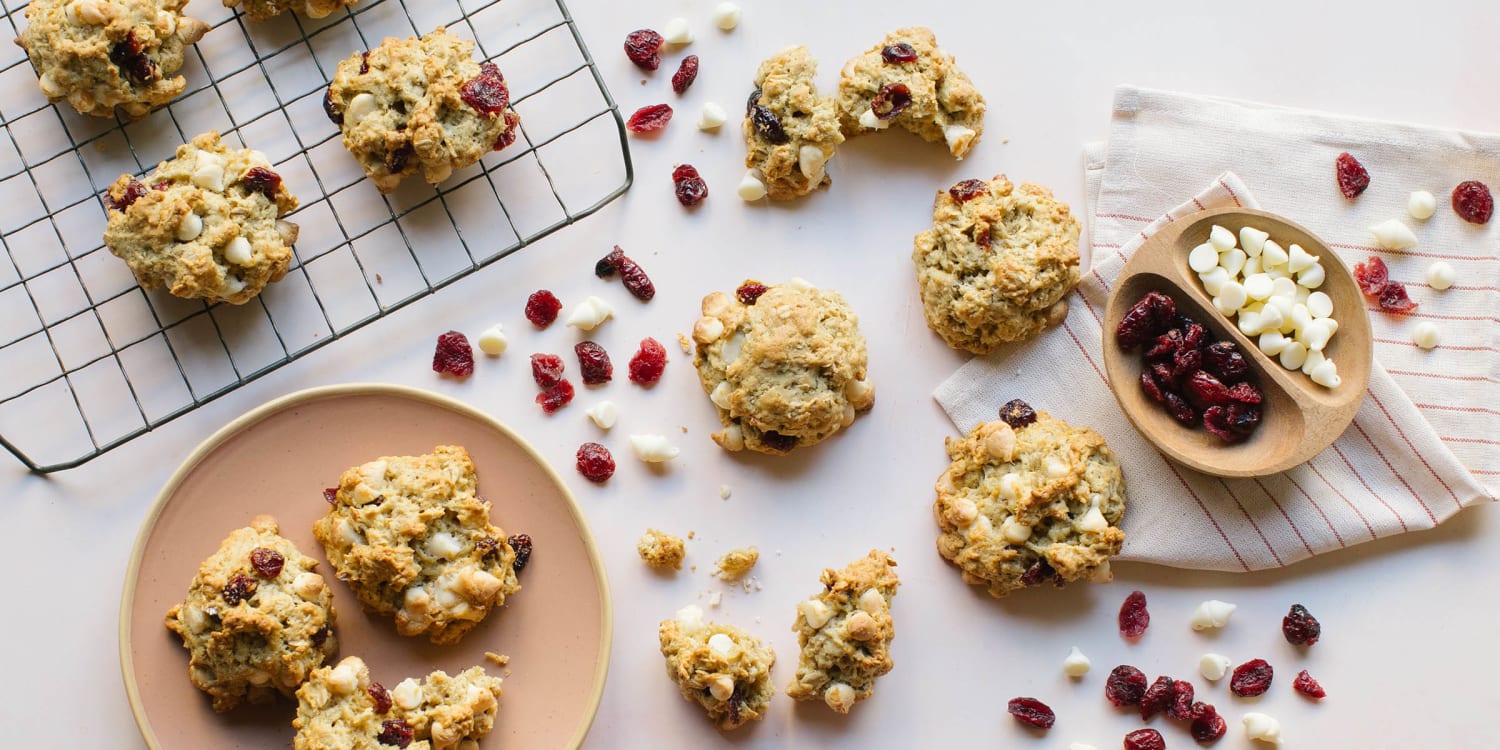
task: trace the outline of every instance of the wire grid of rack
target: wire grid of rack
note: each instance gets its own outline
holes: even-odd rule
[[[90,118],[45,101],[37,88],[34,69],[19,48],[0,52],[0,239],[10,259],[0,262],[0,443],[35,473],[75,467],[434,292],[604,206],[627,190],[634,177],[621,116],[562,0],[369,0],[316,22],[289,14],[260,24],[201,0],[188,13],[212,25],[183,66],[189,88],[171,104],[134,123]],[[144,174],[194,134],[219,129],[227,143],[265,151],[301,204],[287,219],[302,226],[290,274],[244,306],[211,305],[140,290],[127,268],[101,244],[105,215],[101,194],[121,173]],[[436,190],[413,177],[390,195],[379,195],[340,142],[339,131],[322,112],[322,97],[338,61],[389,36],[421,35],[439,25],[476,42],[480,59],[495,60],[506,76],[523,131],[515,144],[456,174]],[[25,0],[1,0],[12,32],[24,24]]]

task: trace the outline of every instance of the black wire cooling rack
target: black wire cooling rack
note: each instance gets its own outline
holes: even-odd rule
[[[189,90],[169,105],[134,123],[90,118],[44,100],[24,52],[10,44],[0,48],[0,238],[10,262],[0,262],[0,443],[36,473],[75,467],[399,309],[601,208],[627,190],[634,176],[621,117],[562,0],[369,0],[317,21],[287,15],[262,23],[200,0],[188,12],[212,25],[184,64]],[[302,227],[291,272],[245,306],[211,305],[140,290],[124,264],[103,247],[103,191],[122,173],[143,174],[196,134],[212,129],[268,156],[302,205],[287,218]],[[322,112],[322,95],[339,61],[390,36],[421,35],[440,25],[476,41],[481,59],[496,60],[511,87],[513,106],[522,119],[520,139],[434,189],[411,177],[390,195],[379,195],[341,144],[338,130]],[[0,0],[12,32],[25,25],[24,0]]]

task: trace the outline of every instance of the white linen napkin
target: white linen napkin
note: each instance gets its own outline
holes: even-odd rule
[[[1448,207],[1449,192],[1459,182],[1474,178],[1500,189],[1500,137],[1329,115],[1224,99],[1123,87],[1117,89],[1108,144],[1085,149],[1092,266],[1073,295],[1066,322],[1035,339],[968,362],[933,393],[961,432],[996,417],[997,406],[1013,397],[1102,433],[1121,461],[1128,487],[1123,559],[1187,568],[1246,571],[1284,566],[1323,552],[1399,533],[1433,527],[1468,505],[1495,498],[1500,489],[1500,233],[1500,218],[1481,228],[1463,222]],[[1169,462],[1132,428],[1109,391],[1101,361],[1102,311],[1109,287],[1134,249],[1165,223],[1190,213],[1229,204],[1261,208],[1287,216],[1320,235],[1349,265],[1379,254],[1420,306],[1411,316],[1392,316],[1370,307],[1376,347],[1369,392],[1352,426],[1329,448],[1301,466],[1271,477],[1240,480],[1212,478]],[[1342,150],[1354,154],[1372,174],[1371,186],[1355,201],[1344,200],[1335,183],[1334,160]],[[1366,228],[1392,217],[1407,222],[1421,242],[1401,252],[1374,248]],[[1410,191],[1426,189],[1438,196],[1439,211],[1425,223],[1411,219],[1405,208]],[[1445,293],[1426,287],[1424,270],[1437,259],[1455,266],[1460,280]],[[1444,341],[1438,349],[1423,352],[1410,342],[1410,328],[1423,319],[1439,325]]]

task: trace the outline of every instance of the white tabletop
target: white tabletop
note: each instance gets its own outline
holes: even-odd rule
[[[909,239],[929,223],[932,194],[959,179],[1000,173],[1048,185],[1082,212],[1081,143],[1105,136],[1112,87],[1121,82],[1477,130],[1494,129],[1500,110],[1492,88],[1493,11],[1481,0],[1416,4],[1271,0],[1251,4],[1079,3],[830,3],[748,0],[742,27],[726,35],[709,26],[710,0],[573,0],[571,10],[622,110],[676,98],[666,88],[675,53],[647,85],[619,51],[625,32],[682,15],[695,25],[703,71],[661,139],[632,141],[636,187],[605,210],[403,311],[76,469],[41,478],[0,460],[9,606],[0,626],[7,675],[0,690],[8,747],[134,747],[140,745],[118,672],[118,592],[136,528],[166,477],[197,443],[232,417],[271,398],[306,387],[348,381],[390,381],[442,391],[492,413],[527,436],[566,478],[593,526],[611,581],[615,620],[613,664],[588,747],[814,746],[914,747],[969,740],[982,747],[1114,747],[1139,721],[1102,700],[1104,674],[1121,662],[1193,681],[1232,725],[1221,747],[1248,747],[1238,719],[1252,709],[1280,717],[1288,747],[1491,747],[1500,742],[1491,707],[1500,655],[1493,638],[1494,592],[1500,589],[1500,516],[1492,506],[1472,509],[1434,531],[1389,538],[1264,574],[1216,574],[1118,564],[1115,584],[1028,592],[998,602],[963,583],[935,552],[932,483],[946,464],[941,441],[955,431],[929,395],[965,359],[925,329],[915,290]],[[820,82],[831,90],[842,62],[905,23],[930,25],[990,102],[984,139],[968,159],[956,165],[940,148],[899,133],[849,142],[833,164],[834,187],[796,204],[747,206],[733,195],[744,150],[733,122],[716,136],[692,128],[699,103],[712,98],[736,117],[757,61],[785,44],[805,43],[822,62]],[[795,275],[842,290],[858,314],[868,340],[878,405],[841,436],[785,459],[727,454],[707,439],[718,422],[674,336],[691,328],[701,296],[751,277],[777,281]],[[709,613],[769,640],[779,655],[774,681],[783,688],[795,670],[794,603],[818,590],[819,571],[851,561],[873,547],[893,549],[904,582],[896,603],[895,670],[847,717],[778,694],[765,721],[722,736],[668,683],[657,648],[656,624],[678,608],[723,590],[723,605]],[[527,354],[570,347],[572,330],[533,331],[520,314],[526,295],[540,286],[571,302],[591,293],[614,295],[619,316],[597,332],[621,372],[635,341],[649,334],[667,343],[672,360],[662,384],[648,392],[619,379],[601,393],[621,405],[621,423],[606,438],[621,466],[607,486],[594,486],[572,472],[573,450],[601,433],[583,417],[593,392],[550,419],[533,404]],[[511,351],[464,382],[437,378],[428,367],[435,335],[452,327],[475,334],[496,321],[512,332]],[[1260,700],[1239,700],[1196,675],[1204,651],[1269,659],[1278,670],[1273,690]],[[594,278],[591,264],[617,242],[641,261],[657,282],[656,300],[640,306]],[[684,571],[669,579],[652,574],[637,559],[633,542],[648,525],[694,536]],[[754,544],[761,549],[760,590],[744,593],[710,578],[714,559],[728,548]],[[1325,639],[1303,656],[1281,640],[1278,622],[1292,602],[1303,602],[1323,621]],[[657,475],[631,457],[623,436],[636,430],[669,434],[683,454]],[[1120,601],[1136,587],[1149,595],[1155,623],[1141,643],[1126,645],[1113,624]],[[1024,694],[1049,702],[1060,717],[1049,734],[1033,735],[1005,715],[1005,701]],[[699,166],[713,195],[690,213],[673,201],[668,173],[682,160]],[[1213,636],[1191,632],[1186,617],[1208,597],[1239,604],[1229,628]],[[1291,676],[1304,667],[1321,680],[1331,696],[1316,706],[1290,690]],[[1094,671],[1076,685],[1061,674],[1061,660],[1075,644],[1094,659]],[[1156,719],[1171,747],[1191,747],[1186,731]]]

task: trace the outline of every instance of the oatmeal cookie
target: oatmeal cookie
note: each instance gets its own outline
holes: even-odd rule
[[[245,15],[255,21],[267,20],[288,12],[299,11],[308,18],[317,19],[323,18],[335,11],[345,7],[352,7],[359,0],[223,0],[224,7],[232,8],[243,5]]]
[[[945,441],[951,464],[937,481],[934,513],[941,532],[936,544],[941,555],[961,570],[966,583],[986,585],[992,596],[1003,597],[1020,588],[1051,582],[1059,586],[1083,579],[1110,581],[1109,559],[1121,550],[1125,535],[1118,527],[1126,506],[1125,487],[1119,464],[1101,436],[1090,428],[1076,428],[1038,411],[1034,422],[1017,429],[1000,420],[979,425],[965,438]]]
[[[648,530],[637,542],[637,551],[642,560],[653,569],[662,570],[680,570],[685,556],[685,543],[681,538],[652,528]]]
[[[889,607],[900,583],[894,570],[896,563],[887,553],[872,549],[867,556],[852,563],[842,570],[825,569],[821,576],[824,590],[800,603],[793,629],[797,633],[801,651],[795,679],[787,688],[787,694],[797,700],[822,700],[837,713],[848,713],[854,704],[871,696],[876,678],[889,673],[894,666],[889,650],[895,632]]]
[[[703,612],[699,607],[690,605],[679,611],[674,619],[662,621],[659,630],[660,646],[669,676],[678,686],[685,700],[699,703],[705,710],[709,719],[721,730],[732,730],[749,721],[762,719],[774,692],[770,679],[775,654],[771,647],[736,627],[703,621]]]
[[[474,43],[438,29],[420,38],[386,39],[376,48],[341,61],[323,102],[328,116],[341,128],[343,145],[353,154],[381,193],[393,192],[404,176],[421,174],[427,182],[436,186],[456,171],[478,162],[487,152],[507,147],[518,135],[519,116],[509,107],[509,91],[499,70],[492,62],[476,63],[472,58]]]
[[[365,610],[394,617],[398,633],[408,636],[425,635],[436,644],[453,644],[520,588],[514,569],[516,554],[503,530],[490,523],[490,503],[476,494],[477,480],[468,452],[461,446],[438,446],[431,455],[384,457],[344,471],[328,514],[314,523],[314,535],[323,546],[339,580],[349,583]]]
[[[478,665],[452,677],[441,671],[433,672],[420,682],[409,677],[388,690],[370,678],[368,666],[358,657],[351,656],[341,660],[337,666],[318,669],[297,692],[298,710],[293,726],[298,730],[294,740],[294,750],[372,750],[388,746],[419,750],[454,750],[469,747],[492,731],[502,691],[502,678],[491,677]]]
[[[957,67],[954,57],[938,47],[933,32],[925,27],[910,27],[892,32],[879,44],[847,63],[841,73],[837,99],[838,112],[843,133],[849,137],[886,129],[895,123],[930,142],[946,144],[954,157],[961,159],[970,151],[982,134],[985,101],[967,76]]]
[[[774,200],[790,200],[807,194],[831,181],[825,166],[843,140],[832,96],[818,96],[813,80],[817,64],[804,46],[785,48],[760,64],[756,74],[742,129],[747,147],[745,164],[766,187],[767,193]]]
[[[754,546],[747,548],[739,548],[733,549],[721,556],[716,562],[716,576],[725,581],[736,581],[747,575],[754,567],[758,561],[759,555],[758,549]]]
[[[936,195],[932,228],[915,236],[913,255],[925,319],[929,327],[954,348],[982,355],[990,353],[1003,344],[1030,338],[1067,317],[1067,296],[1079,280],[1078,225],[1067,204],[1056,200],[1049,189],[1028,182],[1016,187],[1002,174],[987,182],[967,179]]]
[[[766,286],[747,280],[732,297],[716,291],[702,299],[702,317],[694,324],[695,363],[702,386],[717,409],[725,429],[712,435],[713,440],[728,451],[747,449],[782,456],[797,447],[816,444],[852,423],[856,415],[873,407],[874,387],[867,381],[867,343],[858,328],[858,320],[839,293],[815,288],[798,278],[790,283]]]
[[[172,100],[185,90],[185,77],[176,74],[183,65],[186,46],[196,43],[210,28],[208,24],[181,14],[188,0],[31,0],[24,9],[28,23],[15,40],[26,52],[38,73],[41,92],[52,102],[66,101],[81,114],[112,118],[118,112],[127,119],[137,119]]]
[[[252,520],[251,525],[231,532],[216,552],[201,564],[184,602],[174,605],[165,616],[165,627],[179,636],[189,654],[189,676],[193,685],[211,696],[214,711],[230,711],[244,700],[260,704],[279,694],[289,698],[310,674],[337,651],[338,642],[332,630],[336,617],[330,590],[316,571],[317,561],[302,554],[292,542],[280,536],[276,519],[263,515]]]
[[[298,225],[281,219],[298,205],[263,153],[254,150],[226,148],[217,132],[210,131],[177,148],[174,158],[159,163],[155,171],[139,179],[123,174],[107,191],[108,220],[103,240],[113,254],[125,261],[143,289],[165,287],[174,296],[240,304],[255,298],[267,285],[284,277],[290,266]]]

